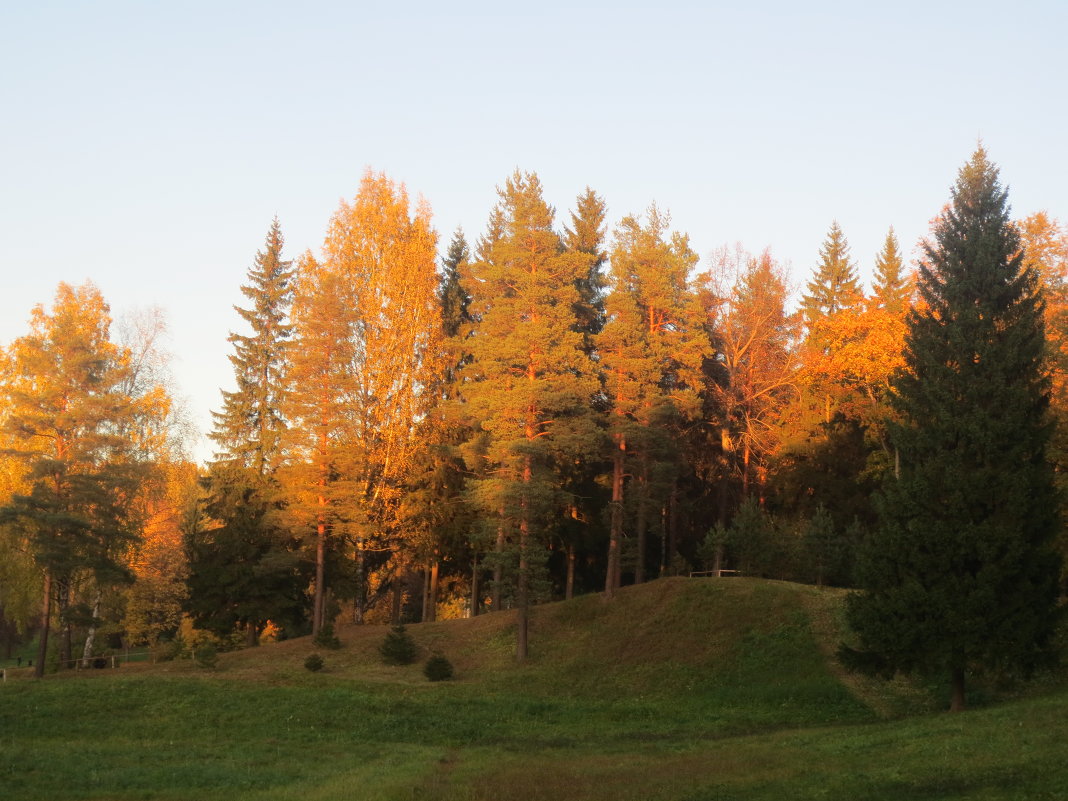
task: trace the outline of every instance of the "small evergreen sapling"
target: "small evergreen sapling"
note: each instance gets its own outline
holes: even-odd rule
[[[340,649],[341,645],[340,641],[334,633],[333,625],[325,622],[313,639],[313,643],[319,647],[334,650]]]
[[[324,666],[324,660],[319,654],[313,653],[307,657],[304,663],[304,667],[311,672],[319,672]]]
[[[429,658],[424,666],[423,673],[429,681],[436,682],[451,679],[454,673],[453,667],[450,661],[442,654],[436,653]]]
[[[417,647],[403,625],[393,627],[380,646],[379,650],[384,662],[391,665],[407,665],[415,662],[417,655]]]

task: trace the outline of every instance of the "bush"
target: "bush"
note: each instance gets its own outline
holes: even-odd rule
[[[445,656],[441,654],[435,654],[428,659],[424,667],[423,672],[427,679],[433,682],[451,679],[453,675],[453,666]]]
[[[309,655],[304,662],[304,667],[311,672],[318,672],[323,668],[324,662],[321,656],[316,653]]]
[[[180,642],[176,640],[159,640],[150,649],[153,662],[166,662],[174,660],[181,654],[182,646]]]
[[[332,624],[327,623],[323,625],[313,639],[314,644],[319,647],[334,650],[340,649],[341,645],[340,640],[334,635],[334,629]]]
[[[214,643],[208,642],[204,642],[197,647],[194,653],[194,659],[198,667],[209,669],[215,667],[218,661],[218,652]]]
[[[412,664],[417,658],[417,647],[403,625],[393,627],[379,648],[380,653],[384,662],[391,665],[405,665]]]

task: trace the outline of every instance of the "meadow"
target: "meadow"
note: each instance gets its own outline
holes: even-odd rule
[[[533,608],[530,659],[514,664],[512,614],[408,626],[423,656],[442,652],[456,667],[454,680],[428,683],[419,664],[401,667],[383,665],[378,652],[386,627],[341,627],[341,650],[316,649],[308,637],[222,655],[215,669],[200,669],[189,660],[49,676],[43,681],[13,679],[0,686],[0,797],[28,801],[72,801],[76,799],[323,800],[336,799],[462,801],[577,799],[628,801],[740,799],[1060,799],[1068,797],[1068,688],[1057,674],[1020,687],[975,688],[970,712],[947,715],[943,688],[898,680],[886,682],[849,675],[833,659],[841,633],[841,592],[761,579],[674,579],[624,589],[610,604],[595,595]],[[325,659],[322,672],[307,671],[303,661],[315,651]]]

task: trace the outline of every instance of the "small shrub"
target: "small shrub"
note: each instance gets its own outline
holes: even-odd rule
[[[151,648],[151,657],[154,662],[167,662],[172,661],[177,658],[181,654],[182,646],[180,642],[175,640],[158,640]]]
[[[313,639],[314,644],[319,647],[337,651],[341,646],[341,642],[334,633],[334,629],[332,624],[327,623],[323,625]]]
[[[199,645],[194,652],[194,660],[198,667],[208,669],[213,668],[217,665],[218,659],[218,652],[214,643],[206,642]]]
[[[442,654],[435,654],[426,661],[423,672],[427,679],[433,682],[447,680],[453,678],[453,667],[450,661]]]
[[[321,656],[316,653],[309,655],[304,662],[304,667],[311,672],[318,672],[323,668],[324,662]]]
[[[384,662],[391,665],[405,665],[412,664],[417,658],[417,647],[403,625],[399,625],[392,628],[379,648],[380,653]]]

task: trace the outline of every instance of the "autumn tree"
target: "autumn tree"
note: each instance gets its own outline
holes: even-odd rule
[[[289,374],[290,461],[286,479],[298,518],[316,531],[315,631],[324,623],[326,578],[324,574],[327,536],[333,533],[339,546],[349,541],[355,549],[356,592],[361,592],[367,551],[391,549],[394,561],[405,558],[400,513],[404,487],[421,443],[414,433],[431,400],[429,388],[444,369],[435,236],[427,204],[419,203],[413,211],[406,190],[381,174],[367,172],[352,203],[343,202],[330,223],[320,263],[306,256],[299,267],[293,313],[295,347]]]
[[[965,707],[965,675],[972,670],[1031,667],[1049,646],[1057,615],[1059,561],[1049,546],[1057,524],[1052,477],[1045,455],[1050,429],[1039,274],[1023,264],[1017,232],[1009,222],[1007,196],[998,179],[998,171],[980,147],[958,174],[950,205],[935,228],[935,241],[926,247],[918,287],[922,304],[909,313],[904,372],[894,382],[893,402],[904,421],[891,430],[893,445],[900,450],[900,475],[887,480],[880,506],[881,527],[869,541],[861,573],[865,592],[850,599],[849,618],[861,641],[859,660],[890,670],[913,670],[948,675],[952,689],[951,711]]]
[[[644,221],[631,215],[623,219],[617,228],[611,257],[610,290],[605,301],[608,320],[597,340],[598,355],[610,404],[609,427],[612,444],[612,486],[610,531],[605,591],[609,598],[619,585],[625,499],[625,477],[631,475],[636,486],[635,527],[637,551],[635,582],[642,583],[646,573],[646,544],[656,463],[662,464],[675,479],[681,469],[681,454],[675,444],[678,437],[673,429],[681,420],[694,418],[700,412],[699,392],[702,382],[701,367],[710,350],[699,306],[689,276],[698,259],[684,234],[669,233],[670,217],[652,206]]]
[[[472,298],[471,312],[478,322],[470,341],[471,362],[464,367],[463,395],[471,416],[487,434],[488,442],[481,458],[487,463],[472,491],[485,511],[500,513],[500,531],[514,530],[517,561],[517,658],[527,657],[527,618],[536,545],[543,541],[556,510],[561,507],[553,464],[563,452],[578,458],[599,448],[598,434],[590,413],[590,401],[598,390],[598,380],[583,347],[585,338],[576,323],[575,308],[581,302],[577,286],[590,270],[586,255],[566,250],[553,227],[554,213],[543,199],[541,183],[535,175],[515,172],[499,191],[500,198],[480,247],[480,259],[470,266],[468,290]]]
[[[136,500],[154,465],[141,443],[150,440],[156,398],[131,396],[123,390],[130,373],[130,354],[109,340],[110,312],[100,292],[91,284],[75,287],[60,283],[51,311],[39,306],[33,310],[29,334],[15,341],[10,350],[11,370],[4,388],[9,411],[4,427],[15,442],[14,455],[25,471],[24,491],[15,494],[1,513],[6,522],[24,527],[36,564],[43,577],[37,676],[42,674],[48,647],[53,599],[58,601],[62,625],[61,660],[71,660],[71,589],[78,576],[89,574],[100,586],[129,582],[130,576],[124,562],[125,552],[138,535],[140,522]]]
[[[785,309],[787,286],[783,269],[767,251],[754,257],[739,248],[732,252],[724,248],[715,254],[708,284],[710,314],[714,316],[714,356],[710,366],[709,394],[714,404],[719,443],[727,479],[739,482],[741,498],[747,497],[765,481],[768,460],[778,447],[780,439],[780,416],[788,401],[795,396],[798,364],[794,345],[796,337],[794,326]]]

